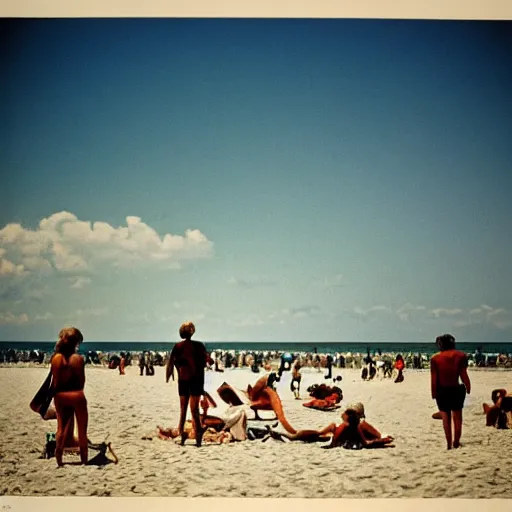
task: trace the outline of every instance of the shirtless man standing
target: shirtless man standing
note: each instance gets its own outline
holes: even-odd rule
[[[470,394],[471,385],[467,370],[467,357],[465,353],[455,349],[455,338],[449,333],[436,338],[436,344],[441,351],[431,358],[431,388],[432,398],[435,399],[442,416],[444,430],[448,449],[459,448],[462,428],[462,411],[466,394]],[[452,412],[454,430],[452,443]],[[463,383],[459,384],[459,376]]]

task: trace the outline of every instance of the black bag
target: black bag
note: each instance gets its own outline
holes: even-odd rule
[[[54,395],[54,392],[52,384],[53,379],[51,369],[49,374],[40,388],[32,400],[30,404],[30,408],[35,411],[39,413],[43,419],[44,419]]]

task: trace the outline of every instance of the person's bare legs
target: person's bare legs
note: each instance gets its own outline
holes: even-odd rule
[[[75,419],[73,414],[70,418],[68,422],[64,427],[64,448],[73,448],[79,445],[78,444],[74,436],[74,431]]]
[[[193,422],[194,431],[195,431],[196,442],[196,446],[200,447],[201,445],[203,433],[204,430],[202,426],[199,412],[199,408],[200,396],[190,396],[190,405]]]
[[[185,445],[184,444],[188,436],[184,431],[184,427],[186,419],[186,414],[188,406],[189,400],[189,395],[185,396],[180,396],[180,417],[178,429],[181,436],[181,445]]]
[[[462,429],[462,410],[458,410],[460,411],[453,411],[454,436],[453,445],[454,448],[458,448],[460,445],[460,441]]]
[[[79,442],[81,463],[86,465],[88,461],[88,439],[87,435],[88,421],[88,413],[87,402],[84,396],[76,405],[75,409],[75,413],[77,421],[78,438]]]
[[[323,436],[329,433],[334,433],[334,432],[336,429],[336,425],[335,423],[331,423],[330,425],[319,431],[319,435],[322,436]]]
[[[56,404],[57,418],[57,423],[56,444],[55,455],[58,466],[63,466],[63,454],[66,438],[66,428],[74,414],[73,408],[68,406],[62,406]]]
[[[452,439],[451,418],[451,412],[441,412],[442,416],[443,424],[444,431],[447,443],[447,449],[451,449],[452,447]]]

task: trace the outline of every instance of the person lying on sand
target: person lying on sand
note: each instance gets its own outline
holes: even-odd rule
[[[379,437],[371,437],[367,435],[366,429],[362,427],[359,415],[354,409],[346,409],[342,415],[343,422],[335,431],[332,438],[331,443],[323,448],[328,449],[339,447],[343,447],[347,449],[377,448],[380,447],[393,447],[392,442],[394,437],[388,436],[383,438]]]
[[[508,394],[506,389],[494,389],[491,395],[493,405],[491,406],[485,403],[483,405],[484,414],[486,415],[486,426],[494,426],[500,429],[505,429],[512,428],[512,395]]]
[[[329,411],[336,409],[340,407],[336,404],[336,395],[332,395],[323,399],[312,399],[311,401],[301,404],[305,407],[318,410]]]
[[[210,407],[216,407],[216,403],[208,393],[205,391],[200,402],[202,410],[200,417],[201,427],[205,434],[204,440],[208,442],[219,443],[227,443],[233,441],[243,441],[247,439],[247,417],[245,411],[229,402],[230,407],[225,411],[222,418],[214,415],[209,415],[208,411]],[[175,428],[165,429],[158,426],[158,431],[157,435],[162,439],[176,438],[179,434],[179,428]],[[196,433],[192,422],[186,421],[184,427],[186,438],[196,440]]]
[[[275,426],[271,427],[267,425],[266,428],[268,432],[266,438],[271,438],[282,441],[286,440],[291,441],[300,441],[309,443],[326,441],[331,438],[339,427],[334,423],[331,424],[320,430],[300,430],[293,433],[283,433],[274,431]],[[381,440],[382,437],[380,432],[366,421],[365,416],[364,407],[362,403],[355,403],[349,406],[349,409],[354,410],[359,419],[359,425],[365,437],[368,441]],[[264,441],[266,440],[264,436]]]
[[[300,430],[293,434],[289,433],[276,432],[270,425],[266,425],[267,435],[263,437],[262,441],[265,442],[269,437],[280,441],[285,442],[285,439],[289,441],[300,441],[308,443],[321,442],[328,441],[331,437],[337,428],[335,423],[333,423],[320,430]]]
[[[320,410],[327,411],[333,410],[339,408],[338,403],[342,400],[343,396],[341,389],[335,386],[331,387],[324,384],[319,386],[315,385],[308,388],[308,390],[313,398],[312,400],[303,404],[304,407]]]
[[[202,441],[208,443],[226,444],[232,441],[233,437],[231,433],[223,430],[219,432],[214,427],[210,427],[202,430]],[[178,428],[165,429],[157,425],[157,434],[159,438],[164,440],[181,438],[180,431]],[[195,440],[196,436],[192,421],[187,420],[184,425],[183,430],[187,435],[188,439]]]
[[[339,387],[335,386],[329,386],[325,384],[318,385],[317,384],[310,386],[307,390],[310,396],[313,398],[322,400],[328,398],[333,398],[336,394],[336,403],[338,403],[343,399],[343,395],[342,391]]]

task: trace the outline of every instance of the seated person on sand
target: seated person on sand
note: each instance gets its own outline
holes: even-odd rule
[[[310,401],[303,404],[304,407],[321,410],[332,410],[338,408],[337,404],[343,399],[343,394],[341,389],[335,386],[331,387],[324,384],[309,386],[308,391],[313,399]]]
[[[73,415],[68,422],[64,429],[64,446],[63,451],[66,453],[79,453],[79,443],[78,438],[75,432],[75,420]],[[42,418],[46,421],[49,420],[57,420],[57,414],[55,408],[50,406],[47,411]],[[40,412],[38,407],[34,407],[31,403],[31,409],[35,412],[39,413]]]
[[[366,428],[362,426],[359,414],[353,409],[346,409],[342,415],[343,422],[334,432],[331,443],[328,446],[322,447],[328,449],[338,447],[343,447],[347,449],[375,448],[382,447],[393,447],[392,443],[393,439],[390,435],[384,438],[376,437],[370,433],[367,424]],[[379,433],[370,426],[377,435]]]
[[[279,421],[288,432],[293,434],[297,432],[288,422],[284,414],[282,403],[278,394],[272,387],[272,382],[275,378],[274,373],[260,377],[257,381],[254,386],[249,385],[246,392],[243,393],[248,397],[250,409],[254,411],[255,415],[255,420],[262,420],[257,411],[274,411],[275,415],[274,419],[278,419]],[[216,391],[223,401],[233,406],[244,405],[233,388],[228,383],[223,383]]]
[[[206,430],[202,440],[207,442],[228,443],[232,441],[242,441],[247,439],[247,418],[244,410],[230,404],[229,408],[224,413],[222,418],[216,416],[208,415],[208,408],[217,406],[206,392],[201,401],[202,413],[201,418],[202,428]],[[176,438],[179,436],[179,428],[165,429],[158,427],[158,436],[163,439]],[[185,421],[184,430],[190,439],[196,439],[193,423],[189,421]]]
[[[505,429],[512,428],[512,395],[508,394],[506,389],[494,389],[491,395],[493,405],[491,406],[485,403],[483,405],[483,409],[486,416],[486,426],[494,426],[501,429]]]
[[[338,427],[334,422],[320,430],[300,430],[293,433],[282,433],[274,431],[268,426],[266,427],[268,431],[268,436],[278,440],[283,440],[282,438],[292,441],[300,441],[309,443],[327,441],[335,432]],[[365,416],[364,407],[362,403],[354,403],[349,406],[348,409],[354,410],[360,421],[359,425],[367,440],[378,440],[382,438],[381,433],[366,421]]]
[[[249,407],[255,412],[255,420],[264,420],[259,416],[258,411],[275,411],[275,406],[278,400],[280,406],[280,400],[276,393],[272,388],[270,382],[272,374],[260,377],[256,382],[254,386],[248,385],[247,390],[242,392],[249,400]],[[234,406],[242,405],[243,403],[230,385],[224,382],[218,389],[217,392],[222,399],[227,403]]]

